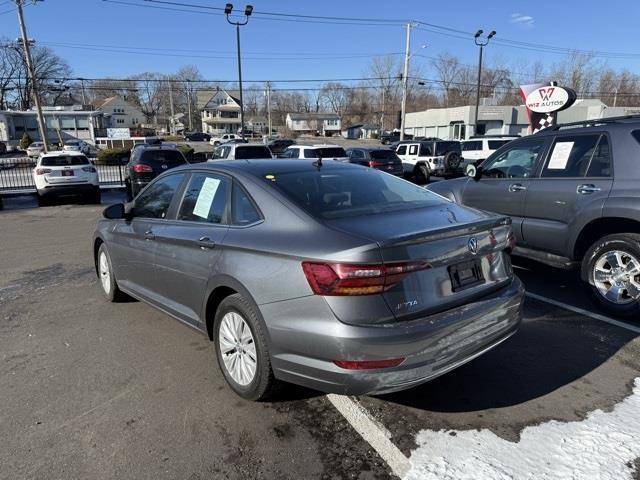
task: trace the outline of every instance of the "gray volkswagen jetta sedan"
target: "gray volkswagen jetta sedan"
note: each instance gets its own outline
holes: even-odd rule
[[[415,386],[462,365],[499,344],[515,332],[521,319],[523,287],[512,271],[509,253],[514,244],[509,219],[463,207],[413,184],[377,170],[334,161],[286,160],[222,161],[175,168],[158,177],[129,204],[115,204],[106,209],[93,238],[96,271],[106,298],[114,302],[127,295],[142,300],[209,336],[221,371],[231,388],[242,397],[255,400],[267,399],[281,382],[291,382],[327,392],[361,394],[390,392]]]

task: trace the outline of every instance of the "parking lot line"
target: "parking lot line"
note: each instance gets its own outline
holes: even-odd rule
[[[352,426],[388,465],[393,473],[403,479],[410,469],[410,463],[408,458],[390,440],[390,433],[382,426],[357,402],[346,396],[333,394],[328,394],[327,398]]]
[[[525,295],[536,300],[544,302],[555,306],[561,308],[601,321],[626,329],[635,333],[640,334],[640,328],[618,320],[596,313],[568,304],[530,292],[526,292]]]

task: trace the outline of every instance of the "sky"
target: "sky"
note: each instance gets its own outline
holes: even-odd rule
[[[423,0],[316,1],[300,0],[253,0],[255,13],[241,29],[243,80],[247,82],[270,80],[277,86],[284,86],[281,80],[359,78],[367,76],[367,67],[374,55],[394,54],[401,61],[405,46],[405,29],[401,23],[411,20],[426,22],[412,29],[412,64],[418,66],[425,78],[436,78],[429,59],[447,51],[469,65],[477,65],[478,50],[468,32],[497,30],[497,34],[485,51],[486,64],[502,64],[517,72],[516,79],[521,83],[530,83],[530,65],[538,59],[548,66],[563,59],[565,54],[528,48],[515,48],[499,41],[514,41],[601,52],[635,54],[627,58],[609,55],[596,56],[596,61],[614,68],[640,72],[640,50],[635,39],[640,11],[640,1],[611,0],[605,4],[591,1],[524,2],[511,0],[439,2]],[[196,65],[206,79],[228,81],[237,80],[235,27],[229,25],[220,11],[178,6],[146,0],[45,0],[26,6],[24,11],[29,35],[39,44],[48,46],[71,65],[75,76],[86,78],[123,77],[147,71],[169,74],[188,64]],[[11,0],[0,0],[0,37],[16,38],[20,35],[17,19]],[[263,12],[377,20],[367,21],[340,21],[268,16]],[[206,0],[170,0],[177,3],[223,7],[225,2]],[[296,86],[311,86],[315,83],[295,83]],[[242,11],[245,3],[235,5]]]

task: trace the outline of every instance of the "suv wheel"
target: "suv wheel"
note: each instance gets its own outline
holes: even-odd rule
[[[96,260],[98,277],[101,285],[102,291],[107,300],[111,302],[117,302],[123,300],[126,296],[119,288],[116,281],[115,276],[113,272],[112,265],[108,251],[104,242],[99,248]]]
[[[446,170],[453,173],[457,170],[461,162],[461,158],[459,154],[455,152],[448,152],[444,158],[444,162]]]
[[[604,237],[591,246],[582,262],[582,278],[588,282],[592,298],[602,309],[611,314],[621,316],[634,316],[640,314],[640,235],[628,233],[610,235]]]
[[[427,184],[430,179],[430,171],[428,166],[424,164],[421,164],[416,167],[415,172],[416,182],[421,185]]]
[[[224,299],[217,310],[214,325],[213,341],[219,366],[229,386],[240,396],[246,399],[259,401],[269,398],[273,393],[278,383],[273,374],[266,339],[266,334],[257,313],[252,305],[238,293]]]

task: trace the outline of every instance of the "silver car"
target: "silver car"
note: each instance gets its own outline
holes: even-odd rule
[[[157,177],[131,203],[108,206],[94,236],[95,268],[106,298],[116,302],[126,294],[146,302],[206,334],[212,342],[220,368],[230,387],[243,398],[258,400],[267,399],[280,382],[291,382],[327,392],[358,394],[391,392],[418,385],[462,365],[504,341],[515,332],[521,319],[523,287],[512,271],[509,254],[514,242],[509,219],[462,207],[408,182],[378,170],[332,161],[262,159],[199,164],[176,168]]]

